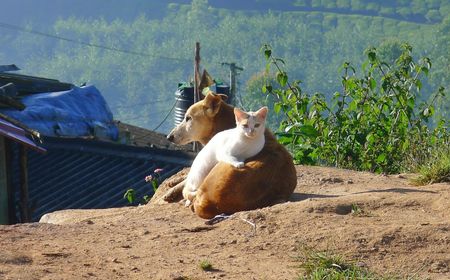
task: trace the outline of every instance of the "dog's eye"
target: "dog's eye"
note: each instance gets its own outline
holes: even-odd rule
[[[192,118],[190,116],[186,116],[185,118],[186,122],[191,120]]]

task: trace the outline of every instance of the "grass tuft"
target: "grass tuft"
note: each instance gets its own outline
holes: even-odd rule
[[[207,260],[202,260],[199,265],[202,270],[205,271],[209,271],[213,270],[213,267],[211,263]]]
[[[435,183],[446,182],[450,182],[450,148],[447,149],[438,156],[433,157],[430,161],[419,168],[419,176],[412,180],[414,184],[419,185],[423,185]]]
[[[325,252],[316,252],[310,249],[303,249],[303,254],[300,258],[300,268],[303,270],[303,274],[297,279],[302,280],[317,280],[328,279],[332,280],[345,279],[369,280],[380,279],[384,279],[370,272],[363,267],[353,264],[344,261],[342,257]]]

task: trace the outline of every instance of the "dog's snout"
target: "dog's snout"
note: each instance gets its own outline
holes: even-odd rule
[[[174,138],[173,134],[172,133],[168,135],[167,134],[167,139],[172,142],[173,142]]]

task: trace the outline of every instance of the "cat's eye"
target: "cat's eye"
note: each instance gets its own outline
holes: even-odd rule
[[[245,128],[248,128],[248,124],[243,124],[244,129]]]
[[[192,118],[190,116],[186,116],[185,119],[186,122],[191,120]]]
[[[255,128],[257,128],[261,125],[258,123],[256,125],[255,123]]]

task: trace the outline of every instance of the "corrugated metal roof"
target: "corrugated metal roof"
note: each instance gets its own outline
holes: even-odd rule
[[[4,136],[20,143],[37,151],[43,153],[47,151],[41,147],[40,147],[34,143],[31,139],[27,138],[25,130],[7,121],[0,118],[0,135]]]
[[[105,142],[79,139],[45,138],[44,144],[48,152],[44,155],[29,150],[28,170],[29,180],[29,199],[31,206],[34,210],[32,214],[32,221],[38,221],[43,214],[64,209],[86,209],[119,207],[129,205],[123,196],[127,189],[134,188],[138,200],[146,194],[153,195],[153,190],[151,184],[145,182],[144,178],[158,168],[162,168],[161,180],[171,176],[192,162],[192,156],[179,151],[162,150],[158,149],[126,146]]]
[[[176,145],[166,139],[166,135],[153,131],[118,121],[115,122],[119,130],[119,134],[128,134],[129,139],[126,141],[128,144],[142,147],[153,147],[163,149],[177,150],[181,150],[187,152],[192,152],[193,150],[192,144],[182,145],[184,146]]]

